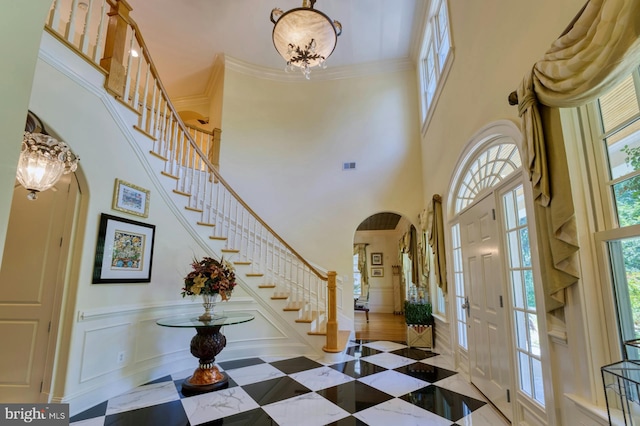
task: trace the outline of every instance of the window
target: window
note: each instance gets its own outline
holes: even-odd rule
[[[605,217],[604,230],[596,233],[596,240],[606,242],[606,255],[611,274],[619,334],[621,342],[640,338],[640,162],[640,76],[637,68],[633,73],[621,82],[609,92],[601,96],[590,111],[595,117],[596,128],[592,130],[592,136],[596,144],[596,154],[600,171],[598,177]],[[640,353],[627,354],[636,359],[640,359]]]
[[[507,274],[512,296],[513,323],[515,331],[515,346],[519,389],[532,399],[544,406],[544,390],[538,317],[536,311],[536,300],[529,239],[529,233],[523,185],[519,186],[503,195],[505,239],[507,248]]]
[[[354,254],[353,257],[353,276],[354,286],[353,291],[354,297],[360,297],[362,289],[361,288],[361,274],[358,266],[359,262],[359,254]]]
[[[452,237],[453,265],[455,292],[455,299],[458,307],[466,306],[466,299],[464,285],[463,260],[460,233],[460,224],[456,223],[451,229]],[[467,309],[457,309],[457,316],[456,320],[458,340],[458,345],[468,351],[467,332]]]
[[[438,0],[433,2],[429,10],[424,33],[418,73],[420,80],[422,121],[424,130],[436,99],[444,83],[444,77],[451,63],[450,54],[452,50],[446,0]]]

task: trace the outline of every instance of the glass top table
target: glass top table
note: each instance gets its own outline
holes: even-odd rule
[[[222,389],[228,387],[228,377],[225,372],[220,372],[215,363],[215,357],[226,347],[226,338],[220,331],[221,327],[245,323],[253,320],[255,316],[251,314],[242,312],[224,312],[214,315],[211,319],[202,320],[192,315],[183,315],[160,319],[155,322],[161,326],[175,328],[195,328],[197,334],[192,339],[190,343],[190,351],[193,356],[199,359],[199,365],[191,376],[185,379],[182,384],[182,393],[186,396]]]
[[[252,320],[256,317],[252,314],[241,312],[224,312],[226,313],[214,315],[211,320],[204,321],[200,320],[196,317],[187,315],[170,317],[157,320],[156,323],[161,326],[181,328],[196,327],[219,327],[247,322]]]

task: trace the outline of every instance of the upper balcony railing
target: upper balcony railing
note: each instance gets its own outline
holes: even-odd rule
[[[164,175],[177,180],[174,192],[187,196],[188,202],[187,209],[202,215],[197,224],[212,227],[212,239],[226,239],[228,249],[238,250],[238,255],[257,274],[263,274],[268,282],[276,284],[289,298],[291,304],[305,304],[310,312],[328,312],[326,350],[336,349],[337,343],[336,298],[328,296],[327,287],[335,289],[335,273],[323,273],[302,257],[259,217],[224,180],[218,171],[219,133],[208,136],[185,125],[171,103],[138,27],[130,15],[132,9],[125,0],[54,0],[46,22],[46,29],[106,73],[105,89],[138,114],[139,118],[136,128],[155,140],[151,154],[164,160]],[[326,305],[329,299],[333,299],[333,306]]]

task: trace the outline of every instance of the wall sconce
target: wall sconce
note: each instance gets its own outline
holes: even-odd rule
[[[79,158],[71,150],[67,144],[48,135],[41,120],[29,110],[16,175],[18,182],[29,191],[27,198],[35,201],[38,192],[44,191],[54,186],[62,175],[76,171]]]

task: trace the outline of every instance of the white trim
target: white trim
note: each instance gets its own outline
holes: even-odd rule
[[[313,69],[310,78],[311,81],[323,81],[354,78],[378,74],[398,72],[412,70],[415,66],[414,62],[409,58],[404,59],[373,62],[344,67],[331,67],[328,60],[328,69]],[[230,56],[225,56],[225,68],[239,73],[263,79],[284,82],[301,82],[308,83],[308,80],[300,72],[286,73],[283,66],[282,70],[264,67],[249,63]]]

